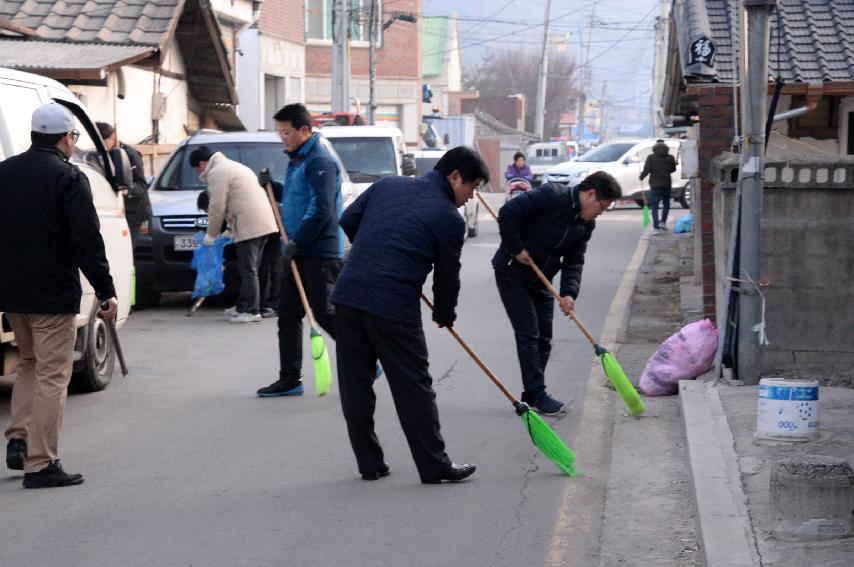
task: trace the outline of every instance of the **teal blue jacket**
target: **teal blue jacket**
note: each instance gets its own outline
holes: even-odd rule
[[[297,245],[297,256],[310,256],[326,258],[342,258],[344,254],[343,234],[337,223],[342,211],[342,200],[341,193],[342,177],[336,159],[318,142],[319,134],[315,133],[295,152],[287,152],[290,158],[284,184],[281,205],[282,218],[288,238]]]

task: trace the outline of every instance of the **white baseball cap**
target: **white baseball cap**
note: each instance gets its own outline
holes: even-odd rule
[[[67,108],[57,103],[53,102],[44,105],[36,109],[32,114],[31,131],[46,134],[61,134],[75,130],[75,124],[73,116]]]

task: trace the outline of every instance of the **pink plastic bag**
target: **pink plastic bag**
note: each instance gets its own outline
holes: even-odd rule
[[[677,394],[679,380],[694,379],[712,367],[718,343],[718,332],[711,320],[705,319],[687,325],[667,339],[649,360],[639,382],[639,391],[648,396],[658,396]]]

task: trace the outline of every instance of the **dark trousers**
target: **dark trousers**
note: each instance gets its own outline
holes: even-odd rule
[[[554,304],[553,296],[545,289],[527,284],[503,273],[495,272],[498,291],[514,331],[524,390],[522,396],[522,401],[534,404],[545,391],[544,374],[551,350],[552,328]]]
[[[297,382],[301,374],[302,364],[302,346],[303,342],[302,323],[305,313],[295,281],[293,273],[289,266],[283,266],[279,307],[278,332],[280,363],[280,377]],[[334,340],[336,339],[335,320],[335,310],[329,298],[342,268],[342,259],[310,257],[297,257],[296,262],[309,304],[320,327]]]
[[[671,194],[671,189],[651,189],[649,194],[650,198],[650,206],[652,215],[653,225],[655,229],[659,228],[660,224],[666,224],[670,208]],[[659,224],[659,211],[658,207],[660,201],[662,204],[662,211],[661,220]]]
[[[441,434],[435,393],[432,388],[432,379],[428,371],[428,354],[422,327],[403,325],[376,317],[365,312],[338,305],[336,315],[337,337],[336,341],[339,388],[343,412],[360,473],[365,474],[376,472],[383,467],[384,459],[383,452],[374,430],[374,415],[376,399],[373,387],[377,359],[381,362],[395,404],[396,410],[421,479],[430,480],[437,478],[450,460],[445,452],[445,445]]]
[[[259,272],[260,306],[263,309],[267,308],[278,309],[280,294],[282,269],[281,254],[282,250],[280,237],[276,234],[268,235],[262,254]]]
[[[259,313],[260,307],[260,295],[259,272],[261,253],[268,236],[262,236],[256,238],[240,241],[235,244],[236,249],[238,273],[241,281],[240,288],[240,293],[236,303],[236,310],[240,313]]]

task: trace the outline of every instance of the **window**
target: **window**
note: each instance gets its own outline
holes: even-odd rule
[[[335,0],[306,0],[306,35],[309,40],[321,40],[332,41],[334,36],[334,16]],[[350,21],[349,32],[350,40],[354,42],[369,42],[369,26],[371,10],[371,0],[344,0],[348,7],[348,13]],[[378,20],[381,20],[382,8],[382,0],[376,0]],[[377,31],[378,37],[381,33],[381,27],[378,22]]]
[[[354,183],[361,183],[372,182],[386,176],[398,174],[394,143],[391,137],[341,137],[337,138],[331,137],[329,139]]]
[[[283,181],[289,157],[283,153],[282,144],[272,143],[248,142],[250,143],[213,143],[205,144],[214,152],[221,152],[230,159],[244,164],[255,172],[259,172],[262,168],[268,168],[275,180]],[[189,165],[189,154],[202,144],[195,144],[186,146],[174,153],[157,183],[157,189],[164,190],[198,190],[205,189],[205,185],[199,178],[199,173]]]
[[[9,157],[19,154],[27,150],[31,144],[30,134],[31,130],[31,117],[36,108],[43,105],[38,93],[35,89],[22,86],[6,84],[0,84],[0,113],[11,143]]]

